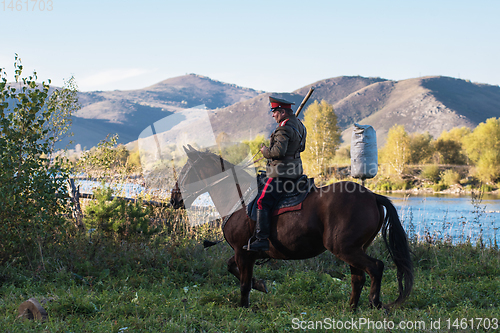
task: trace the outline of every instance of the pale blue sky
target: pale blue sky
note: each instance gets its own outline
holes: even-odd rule
[[[93,1],[52,0],[52,10],[48,12],[49,1],[44,0],[45,10],[40,10],[41,0],[29,0],[28,12],[24,0],[20,11],[9,9],[10,0],[0,0],[0,67],[4,67],[12,80],[14,53],[18,53],[28,71],[37,70],[40,79],[52,79],[54,84],[61,85],[64,79],[74,75],[82,91],[95,90],[122,90],[143,88],[165,79],[189,73],[201,74],[220,81],[266,91],[288,92],[322,79],[344,75],[370,76],[396,80],[432,75],[443,75],[496,85],[500,85],[500,0],[451,1],[444,0],[394,1],[213,1]]]

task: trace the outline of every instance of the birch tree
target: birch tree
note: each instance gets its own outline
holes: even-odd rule
[[[409,163],[411,155],[410,142],[410,138],[403,125],[398,125],[396,124],[389,130],[386,143],[379,153],[379,159],[382,164],[386,164],[389,168],[388,172],[397,174],[398,175],[402,175],[404,171],[405,166]]]
[[[49,133],[51,128],[55,128],[59,125],[48,125],[53,115],[57,113],[57,103],[49,103],[49,82],[37,83],[37,74],[27,77],[22,77],[23,66],[17,54],[14,62],[15,74],[15,82],[8,83],[6,71],[0,68],[0,222],[0,265],[5,261],[20,257],[27,258],[31,266],[31,258],[35,257],[38,251],[43,262],[42,247],[48,244],[59,244],[66,231],[68,211],[66,182],[69,171],[59,158],[50,163],[46,157],[50,155],[53,137]]]
[[[500,118],[488,118],[485,123],[480,123],[474,130],[472,133],[464,138],[464,146],[468,156],[475,164],[477,175],[481,180],[490,183],[494,183],[500,180]]]
[[[55,89],[50,96],[47,103],[47,108],[53,110],[51,115],[46,124],[47,133],[45,139],[50,142],[50,151],[53,155],[55,151],[55,145],[64,139],[73,135],[70,131],[72,124],[72,117],[81,107],[81,106],[78,100],[78,87],[75,79],[72,75],[69,79],[64,81],[63,87],[59,89]]]
[[[306,148],[302,156],[306,173],[312,176],[320,176],[324,174],[329,163],[334,157],[336,151],[340,145],[341,141],[341,132],[337,121],[337,117],[332,106],[323,100],[320,104],[316,101],[307,108],[304,114],[304,124],[308,130]]]

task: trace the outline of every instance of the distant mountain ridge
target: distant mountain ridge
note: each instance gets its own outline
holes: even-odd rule
[[[167,79],[151,86],[142,89],[123,91],[105,91],[83,92],[79,93],[79,100],[83,107],[73,118],[72,131],[76,134],[70,139],[76,144],[89,148],[97,145],[99,141],[105,138],[108,133],[119,133],[119,143],[126,143],[136,140],[143,129],[155,122],[177,111],[204,104],[208,108],[213,109],[222,108],[235,103],[258,95],[263,92],[213,80],[204,76],[193,74]],[[66,145],[69,140],[65,140],[60,146]]]
[[[273,93],[255,90],[217,81],[201,75],[190,74],[165,80],[144,89],[124,91],[101,91],[78,93],[82,107],[73,120],[74,143],[89,148],[95,145],[109,133],[118,133],[122,144],[136,140],[142,130],[157,121],[175,112],[202,104],[206,105],[215,135],[225,132],[233,140],[250,139],[259,134],[269,135],[276,126],[269,112],[269,95],[292,100],[296,109],[311,86],[316,89],[306,107],[316,100],[324,100],[333,105],[340,127],[344,130],[343,137],[345,144],[349,143],[352,123],[369,124],[375,128],[380,145],[384,143],[388,130],[395,124],[404,125],[408,132],[428,132],[436,138],[443,131],[458,126],[466,126],[471,128],[491,117],[500,117],[500,87],[448,77],[434,76],[395,81],[381,78],[370,78],[358,76],[343,76],[318,81],[288,93]]]
[[[295,102],[297,107],[311,86],[316,88],[306,107],[315,100],[319,101],[324,100],[333,105],[339,124],[343,131],[343,144],[350,144],[353,123],[368,124],[375,128],[380,145],[384,143],[389,129],[396,124],[403,125],[409,133],[417,132],[421,133],[428,132],[436,138],[444,131],[452,128],[465,126],[471,128],[491,117],[500,117],[500,87],[472,82],[448,77],[436,76],[395,81],[378,78],[350,77],[344,76],[315,82],[291,93],[272,94]],[[268,112],[267,96],[271,94],[267,93],[230,106],[217,112],[214,130],[230,129],[229,135],[236,137],[242,133],[248,133],[242,137],[250,137],[259,131],[258,123],[262,121],[259,133],[268,134],[276,127]],[[240,120],[234,123],[234,118],[226,116],[227,112],[236,112],[240,110]]]

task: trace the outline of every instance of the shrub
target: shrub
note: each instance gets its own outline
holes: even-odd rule
[[[425,179],[434,183],[438,183],[440,175],[439,167],[436,165],[427,165],[423,167],[421,174],[421,176]]]
[[[375,182],[377,183],[373,186],[375,190],[383,191],[404,190],[411,188],[411,184],[406,180],[402,179],[385,179]]]
[[[489,184],[482,184],[481,187],[481,191],[484,192],[490,192],[494,190],[495,188],[495,187]]]
[[[444,184],[440,182],[441,183],[434,184],[432,187],[435,192],[438,192],[443,190],[447,188],[448,187]]]
[[[61,160],[57,159],[51,162],[49,158],[53,150],[54,136],[47,135],[53,130],[58,130],[58,125],[53,125],[58,109],[57,102],[50,103],[49,85],[44,82],[38,85],[36,73],[19,81],[23,68],[16,54],[15,69],[15,83],[7,83],[5,71],[0,72],[0,217],[0,264],[4,261],[19,257],[28,259],[31,263],[32,256],[38,252],[42,253],[42,248],[49,244],[59,244],[66,232],[68,223],[66,218],[69,214],[68,206],[66,202],[67,194],[66,183],[68,176],[68,171]]]
[[[392,190],[406,190],[410,188],[411,186],[409,182],[403,179],[397,179],[393,181],[392,186]]]
[[[149,221],[150,209],[143,207],[141,199],[131,203],[119,198],[112,198],[113,190],[103,184],[102,187],[94,191],[95,199],[85,209],[85,213],[84,222],[88,230],[101,233],[107,237],[130,240],[142,236],[149,236],[157,231],[153,228],[149,228]]]
[[[460,182],[460,174],[452,169],[448,169],[440,173],[440,177],[443,184],[449,187],[449,186],[457,184],[461,183]]]

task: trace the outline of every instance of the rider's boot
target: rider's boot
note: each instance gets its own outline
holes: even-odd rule
[[[269,243],[268,238],[270,235],[270,223],[269,212],[266,210],[257,209],[256,233],[256,240],[250,244],[243,246],[243,249],[250,251],[256,251],[254,252],[265,251],[269,251]]]

